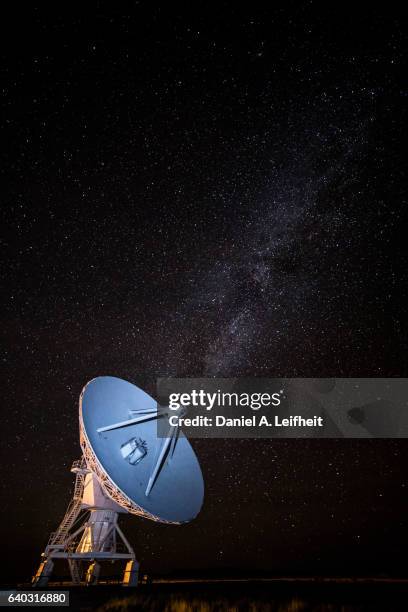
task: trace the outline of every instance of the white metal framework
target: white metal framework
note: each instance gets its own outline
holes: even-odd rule
[[[127,512],[106,496],[98,481],[99,477],[94,472],[84,456],[73,464],[71,470],[76,475],[74,495],[57,530],[51,534],[45,550],[42,554],[43,559],[32,581],[34,587],[42,588],[47,585],[53,571],[55,561],[62,558],[68,562],[72,585],[89,585],[98,583],[101,560],[124,560],[126,564],[122,582],[123,586],[137,586],[139,564],[133,550],[118,524],[118,512]]]

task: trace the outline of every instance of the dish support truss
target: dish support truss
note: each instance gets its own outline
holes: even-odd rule
[[[46,588],[53,571],[56,559],[67,560],[73,586],[97,585],[101,568],[100,561],[124,560],[126,564],[122,581],[123,586],[137,586],[139,565],[136,559],[134,551],[118,525],[118,513],[125,511],[105,496],[94,473],[87,466],[85,456],[74,462],[70,471],[76,474],[74,493],[64,517],[57,530],[51,534],[47,545],[42,555],[42,561],[31,583],[34,588]],[[90,487],[95,493],[90,501],[88,488]]]

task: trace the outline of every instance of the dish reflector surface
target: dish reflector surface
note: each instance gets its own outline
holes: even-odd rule
[[[181,523],[190,521],[199,513],[203,502],[204,486],[200,466],[190,443],[180,430],[170,445],[168,438],[157,438],[157,402],[142,390],[130,383],[115,377],[105,376],[93,379],[84,387],[80,399],[80,417],[81,443],[90,468],[95,471],[107,493],[130,512],[158,521],[170,523]],[[137,421],[140,416],[143,420],[125,425],[128,420]],[[157,475],[152,486],[152,473]],[[114,429],[106,428],[116,424]]]

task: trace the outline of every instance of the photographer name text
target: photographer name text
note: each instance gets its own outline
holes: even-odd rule
[[[295,415],[285,418],[275,415],[272,417],[253,415],[249,417],[245,416],[230,418],[220,415],[213,417],[198,415],[194,417],[182,417],[174,414],[168,417],[169,426],[180,426],[197,428],[218,427],[274,427],[278,428],[285,427],[293,428],[302,427],[324,427],[324,421],[322,416],[314,416],[309,418],[305,418],[299,415]]]

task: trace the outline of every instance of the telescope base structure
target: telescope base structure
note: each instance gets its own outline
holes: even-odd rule
[[[76,474],[74,496],[57,531],[51,534],[47,547],[42,555],[43,559],[32,581],[33,588],[43,588],[47,586],[57,560],[67,560],[70,572],[72,586],[86,586],[98,584],[102,561],[126,561],[122,582],[122,586],[136,586],[138,582],[139,565],[136,559],[134,551],[118,525],[118,514],[125,512],[122,508],[105,496],[95,475],[87,468],[84,459],[74,463],[71,470]]]

